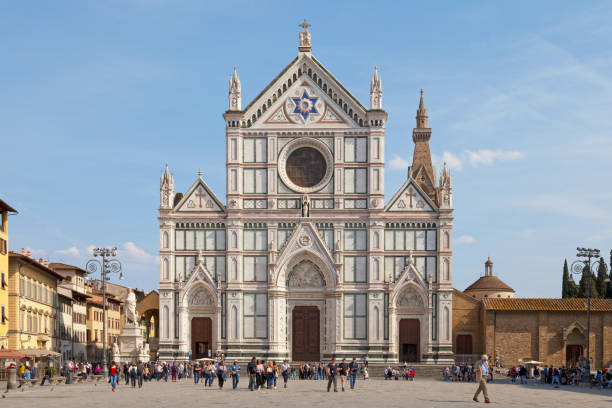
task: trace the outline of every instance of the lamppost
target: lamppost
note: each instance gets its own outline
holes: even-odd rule
[[[93,248],[93,257],[102,257],[102,260],[92,259],[87,262],[85,269],[90,275],[100,271],[102,285],[103,307],[103,362],[102,360],[104,378],[108,378],[107,351],[106,341],[107,337],[106,333],[107,329],[106,304],[106,281],[110,279],[110,273],[119,273],[119,279],[123,281],[123,276],[121,264],[118,260],[113,258],[116,256],[117,248],[113,247],[111,248]]]
[[[582,248],[578,246],[577,251],[577,258],[585,258],[572,262],[571,273],[575,275],[583,275],[586,281],[587,289],[587,326],[586,349],[586,368],[585,379],[590,380],[590,318],[591,302],[593,273],[591,269],[599,265],[600,261],[596,261],[592,264],[591,258],[600,258],[600,251],[597,249]]]

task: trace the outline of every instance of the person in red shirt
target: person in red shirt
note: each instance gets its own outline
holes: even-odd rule
[[[115,392],[116,390],[118,374],[118,370],[116,365],[113,361],[110,368],[110,382],[112,387],[112,391]]]

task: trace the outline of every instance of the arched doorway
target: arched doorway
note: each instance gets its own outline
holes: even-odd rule
[[[212,319],[208,317],[194,317],[191,321],[191,342],[192,358],[195,359],[203,358],[212,356]]]
[[[400,362],[418,362],[420,353],[420,323],[419,319],[401,319],[399,326],[399,354]]]
[[[289,347],[291,351],[291,357],[293,361],[320,361],[321,355],[322,309],[324,314],[326,281],[319,267],[310,260],[301,260],[289,270],[286,284],[289,291],[288,301],[291,333]]]
[[[320,334],[319,330],[320,324],[320,312],[316,306],[296,306],[293,310],[292,315],[293,329],[292,348],[292,359],[295,361],[316,361],[320,360]]]
[[[566,366],[572,366],[581,361],[584,355],[584,346],[586,342],[585,336],[578,328],[574,328],[567,336],[566,341]]]

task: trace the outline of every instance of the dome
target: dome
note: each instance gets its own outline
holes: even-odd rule
[[[472,291],[477,290],[481,290],[492,291],[490,290],[498,291],[502,291],[515,292],[514,290],[502,281],[496,276],[482,276],[476,281],[467,288],[464,292]]]

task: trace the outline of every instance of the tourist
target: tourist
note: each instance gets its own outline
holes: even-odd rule
[[[201,371],[200,367],[198,363],[197,363],[193,366],[193,370],[194,384],[197,385],[200,379],[200,375]]]
[[[479,402],[478,396],[482,390],[485,399],[485,403],[490,403],[489,399],[486,385],[488,374],[489,374],[488,359],[487,355],[482,355],[481,360],[476,367],[476,380],[479,384],[478,388],[473,398],[474,402]]]
[[[288,364],[288,360],[284,360],[282,365],[281,366],[281,374],[283,378],[284,382],[284,388],[287,388],[287,383],[290,373],[290,365]]]
[[[128,371],[131,382],[131,383],[133,390],[136,386],[137,368],[135,362],[132,362],[132,364],[129,368]]]
[[[268,361],[268,363],[265,370],[266,380],[266,387],[267,389],[271,389],[273,385],[274,375],[274,367],[272,361]]]
[[[346,362],[346,358],[343,358],[341,362],[338,366],[338,372],[340,377],[341,383],[342,392],[346,391],[345,390],[345,387],[344,387],[347,375],[348,375],[348,365]]]
[[[115,392],[117,385],[118,370],[117,366],[114,361],[111,363],[110,372],[109,370],[110,376],[110,381],[113,393],[114,392]]]
[[[330,392],[330,389],[333,382],[334,389],[334,392],[337,392],[337,380],[338,368],[336,364],[336,359],[332,358],[331,362],[328,364],[327,369],[328,382],[327,387],[327,392]]]
[[[560,377],[561,377],[559,369],[553,366],[551,370],[552,374],[552,378],[551,385],[553,385],[554,388],[559,388],[560,383],[561,385],[561,381]]]
[[[252,357],[251,361],[248,363],[247,368],[247,374],[249,378],[249,382],[248,387],[250,391],[254,391],[256,387],[256,365],[257,367],[256,358]]]
[[[237,360],[236,359],[231,367],[232,384],[234,391],[237,387],[239,382],[240,370],[240,365],[239,365]]]
[[[354,389],[356,381],[357,373],[359,369],[359,365],[357,362],[355,357],[353,357],[351,364],[350,362],[348,367],[349,369],[349,377],[350,389]]]
[[[136,366],[137,375],[138,385],[139,388],[142,388],[143,382],[144,370],[145,368],[142,362],[143,361],[138,361],[137,365]]]
[[[226,368],[222,359],[218,364],[217,369],[217,376],[220,390],[221,388],[222,390],[224,382],[226,378]]]
[[[256,371],[257,378],[257,382],[256,387],[263,391],[263,388],[265,380],[265,370],[264,366],[265,360],[257,360]]]
[[[123,373],[125,381],[125,385],[129,385],[129,365],[128,363],[124,363],[123,368]]]
[[[44,375],[40,384],[40,386],[43,386],[46,380],[47,380],[51,378],[51,374],[50,369],[48,366],[45,368]]]

